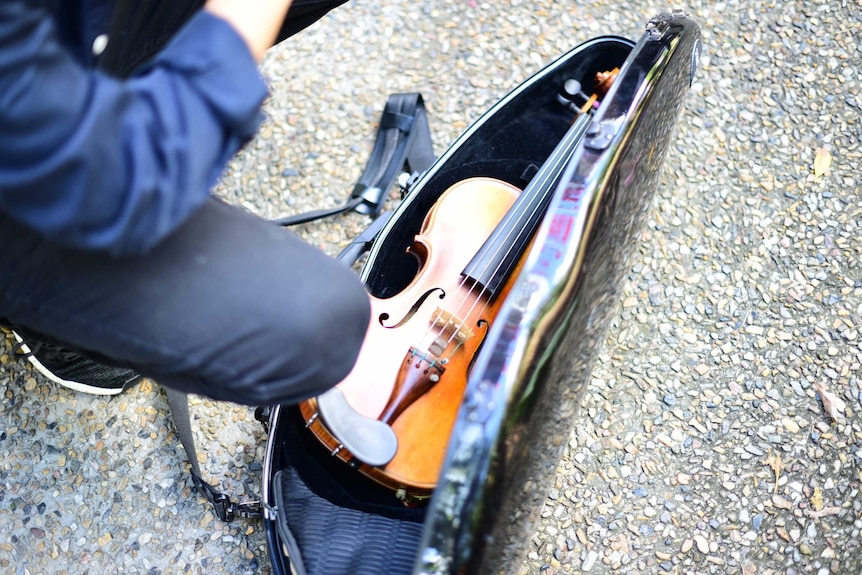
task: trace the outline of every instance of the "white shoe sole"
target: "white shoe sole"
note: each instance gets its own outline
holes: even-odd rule
[[[105,396],[116,395],[124,391],[125,387],[119,388],[105,388],[83,384],[79,382],[64,380],[56,375],[48,369],[32,354],[30,349],[16,332],[12,331],[12,333],[19,345],[21,352],[28,355],[27,359],[39,372],[52,382],[75,391],[88,394]]]

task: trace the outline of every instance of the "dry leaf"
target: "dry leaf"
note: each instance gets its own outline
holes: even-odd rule
[[[833,421],[838,421],[839,417],[843,417],[846,406],[846,402],[832,392],[827,389],[824,383],[818,381],[815,386],[820,396],[824,408]]]
[[[820,511],[824,507],[822,492],[819,486],[815,485],[814,488],[813,494],[811,498],[811,504],[815,511]]]
[[[779,485],[779,480],[781,471],[784,465],[781,459],[781,455],[779,454],[773,455],[770,451],[770,453],[764,462],[764,464],[770,466],[774,473],[774,493],[777,493]]]
[[[830,150],[823,146],[822,148],[818,149],[815,155],[814,164],[814,169],[815,177],[825,176],[829,170],[831,164],[832,158]]]

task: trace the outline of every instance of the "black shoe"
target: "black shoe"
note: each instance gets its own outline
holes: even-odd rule
[[[130,369],[113,367],[98,363],[77,353],[51,343],[25,338],[13,331],[14,336],[18,342],[17,356],[26,357],[34,367],[51,381],[79,392],[100,395],[117,395],[141,379],[141,375]]]

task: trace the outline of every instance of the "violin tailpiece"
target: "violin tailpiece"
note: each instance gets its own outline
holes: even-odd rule
[[[438,383],[445,370],[445,363],[433,354],[420,352],[417,348],[411,347],[405,356],[389,400],[379,419],[391,425],[406,409]]]

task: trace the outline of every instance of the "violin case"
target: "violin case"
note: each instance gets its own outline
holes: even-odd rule
[[[620,68],[615,81],[593,110],[588,125],[562,171],[517,277],[473,362],[437,484],[429,500],[407,506],[390,491],[363,476],[333,456],[311,436],[296,406],[275,407],[268,412],[268,437],[262,484],[262,503],[267,544],[274,574],[314,575],[515,573],[521,564],[558,463],[578,415],[579,402],[618,301],[620,285],[649,210],[675,123],[697,67],[700,47],[698,25],[677,10],[651,19],[639,41],[605,35],[582,43],[522,83],[473,123],[413,184],[374,239],[360,275],[372,296],[387,299],[402,290],[418,272],[415,259],[406,253],[435,202],[453,184],[469,178],[490,176],[521,188],[565,136],[573,117],[572,106],[559,96],[568,79],[590,87],[597,73]]]

